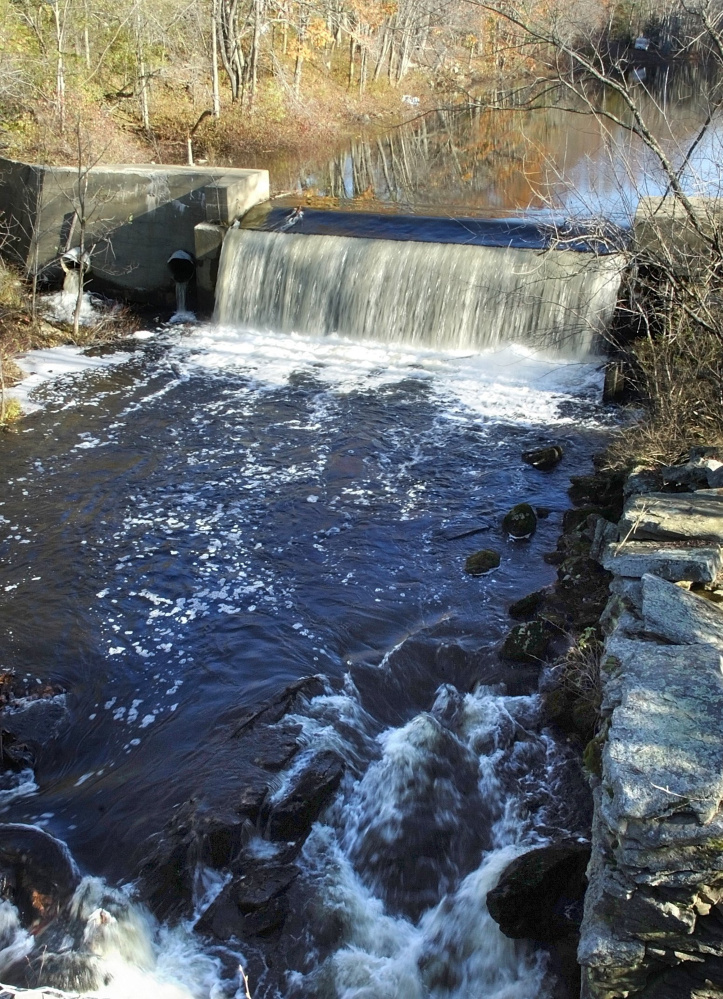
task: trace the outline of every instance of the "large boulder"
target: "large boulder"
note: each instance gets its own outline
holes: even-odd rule
[[[675,645],[690,645],[707,644],[715,646],[719,651],[723,651],[723,610],[717,605],[654,575],[647,574],[642,577],[642,612],[645,629],[652,634],[665,639]]]
[[[487,909],[505,935],[512,938],[528,938],[546,942],[556,940],[578,931],[582,918],[586,879],[585,873],[590,856],[590,845],[570,840],[535,849],[516,858],[504,871],[496,887],[487,894]]]
[[[53,918],[70,898],[80,881],[80,875],[67,847],[64,843],[38,827],[16,823],[0,824],[0,881],[2,885],[2,897],[7,899],[15,905],[25,926],[35,926],[44,923]]]
[[[644,495],[633,495],[626,502],[620,526],[621,536],[631,540],[657,540],[691,538],[723,543],[723,491],[718,489],[705,489],[690,493],[673,494],[661,493],[651,493]]]

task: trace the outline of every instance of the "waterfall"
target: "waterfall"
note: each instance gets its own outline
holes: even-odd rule
[[[217,284],[216,321],[222,324],[321,335],[335,333],[355,339],[410,343],[431,348],[477,350],[504,343],[519,342],[574,355],[588,353],[609,324],[616,302],[622,267],[622,256],[552,250],[548,251],[323,235],[283,234],[240,229],[229,231],[224,241]]]

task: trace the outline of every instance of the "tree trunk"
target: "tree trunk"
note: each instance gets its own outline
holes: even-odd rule
[[[218,0],[213,0],[212,13],[212,97],[213,116],[217,119],[220,119],[220,97],[218,63]]]
[[[300,94],[301,77],[304,58],[304,44],[306,37],[307,24],[306,21],[306,13],[300,10],[298,26],[297,51],[293,82],[293,89],[294,95],[298,98]]]
[[[59,0],[50,0],[54,17],[57,55],[56,68],[56,103],[58,115],[60,133],[63,134],[65,127],[65,91],[64,58],[63,52],[65,32],[65,16],[67,9],[61,13]]]

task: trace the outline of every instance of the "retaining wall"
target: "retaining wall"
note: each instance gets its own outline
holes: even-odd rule
[[[628,497],[622,520],[602,556],[603,565],[615,575],[603,621],[607,636],[602,672],[603,690],[602,766],[594,791],[592,855],[578,957],[583,968],[583,998],[638,997],[642,999],[705,999],[723,996],[723,671],[723,488],[723,454],[699,449],[687,465],[654,473],[635,473],[628,481]]]
[[[146,165],[100,165],[80,174],[77,168],[31,165],[0,158],[0,219],[8,226],[9,236],[2,253],[45,280],[59,276],[59,254],[79,243],[80,234],[79,216],[86,217],[86,246],[93,247],[92,270],[94,283],[134,300],[157,300],[172,295],[173,285],[166,263],[171,253],[181,249],[196,254],[196,226],[209,224],[226,226],[269,195],[269,171],[224,168]],[[207,263],[219,252],[220,238],[200,242]],[[212,297],[212,269],[208,265],[201,291]]]

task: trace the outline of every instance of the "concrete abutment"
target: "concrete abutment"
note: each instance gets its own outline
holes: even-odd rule
[[[195,257],[198,307],[205,311],[212,311],[218,259],[225,229],[252,207],[270,196],[268,170],[145,164],[96,166],[91,168],[32,165],[0,158],[0,220],[8,231],[1,253],[48,284],[60,280],[62,254],[81,242],[81,218],[85,218],[85,247],[91,251],[93,286],[129,300],[172,305],[175,287],[166,263],[175,251],[184,250]]]

